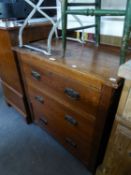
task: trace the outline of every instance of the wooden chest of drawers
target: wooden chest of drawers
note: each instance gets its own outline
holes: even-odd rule
[[[60,50],[61,42],[56,42],[54,46],[56,50],[53,52],[53,56],[49,57],[43,55],[26,49],[15,48],[18,57],[19,63],[25,84],[25,88],[32,113],[33,120],[49,132],[72,153],[85,163],[90,170],[94,172],[98,164],[102,159],[105,148],[114,118],[122,85],[122,80],[117,77],[117,72],[119,65],[119,60],[116,54],[120,55],[118,49],[110,49],[106,46],[98,49],[90,45],[87,47],[83,48],[78,44],[70,42],[69,45],[69,49],[66,58],[60,58]],[[40,45],[41,42],[37,43]]]
[[[30,119],[30,115],[29,110],[27,106],[26,99],[23,89],[23,86],[17,65],[17,62],[14,55],[12,50],[12,46],[14,46],[18,45],[18,35],[19,27],[17,26],[12,27],[14,26],[7,27],[6,24],[3,28],[4,23],[0,22],[0,76],[2,84],[4,94],[6,102],[10,105],[17,109],[26,119],[29,123]],[[51,24],[47,23],[45,24],[39,24],[31,26],[26,28],[24,33],[23,35],[24,41],[25,43],[38,40],[42,38],[43,39],[47,38],[47,36],[50,30],[51,26]]]

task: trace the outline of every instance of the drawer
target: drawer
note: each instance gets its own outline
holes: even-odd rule
[[[26,116],[26,110],[24,104],[23,96],[15,90],[13,89],[5,83],[3,81],[2,84],[4,92],[4,95],[6,99],[7,102],[13,106],[20,112],[22,112],[20,113],[24,116]]]
[[[91,156],[91,155],[93,143],[93,135],[95,128],[95,119],[87,116],[87,120],[82,116],[67,108],[55,101],[47,95],[32,87],[29,87],[29,91],[30,97],[31,102],[34,115],[34,119],[36,123],[37,123],[41,126],[46,129],[53,135],[69,150],[74,154],[81,159],[82,159],[87,165]]]
[[[42,70],[36,68],[24,63],[23,68],[24,72],[26,76],[26,80],[27,84],[31,84],[35,85],[47,93],[51,94],[53,96],[62,103],[64,103],[68,106],[71,106],[72,108],[87,112],[88,113],[94,115],[96,115],[96,113],[100,98],[100,91],[97,90],[82,84],[79,82],[75,80],[64,77],[55,73],[51,71],[49,71],[43,68]]]
[[[81,114],[76,112],[71,109],[66,107],[62,104],[61,104],[54,100],[46,94],[45,94],[39,90],[33,87],[29,87],[29,91],[31,103],[32,103],[35,116],[35,120],[39,120],[39,119],[43,120],[44,123],[44,117],[45,119],[45,123],[47,122],[48,124],[48,120],[51,121],[56,128],[60,126],[58,125],[62,125],[60,127],[64,128],[64,132],[73,136],[74,137],[79,137],[82,139],[86,140],[90,143],[92,142],[94,129],[95,129],[95,117],[90,115],[87,115],[86,118],[81,115]]]

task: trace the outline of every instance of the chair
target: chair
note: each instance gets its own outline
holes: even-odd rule
[[[30,0],[23,0],[30,5],[32,8],[32,10],[25,20],[22,26],[20,27],[19,34],[18,39],[19,37],[19,47],[23,47],[23,46],[36,51],[39,51],[45,54],[46,55],[50,55],[51,49],[51,40],[54,33],[54,31],[56,36],[58,39],[57,27],[58,23],[57,22],[54,18],[51,17],[42,10],[49,9],[57,9],[57,7],[52,7],[42,6],[42,3],[46,0],[38,0],[37,4],[34,3]],[[23,42],[23,32],[25,28],[28,24],[28,23],[32,17],[33,17],[36,12],[39,12],[46,20],[51,22],[53,26],[48,39],[48,48],[49,49],[45,50],[31,46],[32,45],[24,45]]]
[[[95,0],[95,2],[93,3],[69,3],[69,1],[67,0],[63,0],[62,3],[62,36],[63,52],[63,56],[65,56],[66,46],[67,27],[67,17],[69,14],[76,15],[82,15],[91,16],[95,16],[95,24],[90,26],[85,26],[77,28],[71,29],[69,30],[79,30],[84,28],[88,28],[95,27],[95,38],[96,46],[98,47],[100,43],[100,29],[101,25],[100,24],[101,16],[125,16],[124,32],[123,33],[121,49],[120,54],[120,64],[122,64],[125,62],[127,47],[128,49],[128,43],[130,35],[131,25],[131,0],[127,0],[127,5],[126,10],[115,10],[101,9],[101,0]],[[72,6],[95,6],[95,9],[83,8],[85,9],[70,9],[68,8]]]
[[[32,8],[32,10],[25,20],[23,24],[20,28],[19,33],[19,47],[25,47],[36,51],[41,52],[46,55],[51,55],[51,51],[52,47],[51,44],[54,33],[55,33],[57,40],[59,37],[57,31],[57,29],[62,19],[61,20],[61,16],[59,19],[55,19],[55,20],[52,18],[42,10],[49,9],[57,9],[62,7],[60,6],[58,6],[58,3],[56,7],[52,7],[42,6],[42,5],[45,0],[38,0],[38,2],[36,4],[34,3],[30,0],[23,0],[30,5]],[[24,45],[23,42],[23,32],[25,28],[28,24],[28,23],[36,12],[38,12],[47,20],[51,22],[53,26],[49,34],[47,41],[47,49],[45,50],[38,48],[28,44]],[[84,34],[84,29],[82,33],[82,38],[80,39],[73,38],[71,37],[66,38],[68,39],[78,41],[78,42],[83,43],[84,41],[83,42]],[[83,26],[81,21],[77,16],[73,15],[72,15],[75,20],[81,25],[79,26]],[[61,0],[59,0],[59,1],[61,5]],[[57,1],[56,1],[57,3],[59,2]]]

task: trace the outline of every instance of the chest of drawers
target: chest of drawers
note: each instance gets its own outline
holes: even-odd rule
[[[18,36],[19,26],[6,26],[4,22],[0,22],[0,76],[4,94],[5,99],[8,105],[12,106],[24,116],[27,122],[30,122],[30,113],[27,104],[25,95],[23,89],[23,84],[20,77],[19,70],[17,66],[17,62],[13,53],[12,48],[13,46],[17,46],[18,44]],[[26,28],[23,35],[24,44],[29,42],[38,40],[42,38],[43,39],[47,38],[47,36],[50,30],[51,26],[51,24],[47,23],[45,24],[37,24],[26,27]]]
[[[89,169],[93,172],[95,171],[97,165],[102,159],[105,148],[114,118],[122,85],[122,80],[116,76],[119,65],[119,60],[117,56],[119,53],[117,49],[110,49],[105,46],[105,47],[97,49],[89,45],[82,50],[82,47],[77,44],[70,42],[69,45],[69,49],[66,58],[60,58],[60,50],[61,42],[55,42],[54,46],[55,50],[52,56],[50,57],[45,56],[40,53],[31,51],[26,49],[22,49],[16,48],[14,49],[17,54],[19,64],[23,78],[30,108],[32,112],[32,117],[35,122],[48,131],[73,154],[86,164]],[[38,42],[39,46],[42,42]]]

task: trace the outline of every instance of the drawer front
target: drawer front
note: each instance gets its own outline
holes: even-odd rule
[[[81,84],[80,82],[63,77],[62,76],[55,73],[47,70],[45,69],[41,71],[34,67],[32,67],[26,64],[23,65],[24,72],[26,76],[27,84],[32,84],[36,85],[40,88],[47,92],[47,93],[51,94],[60,101],[62,102],[60,103],[65,103],[73,108],[86,112],[93,115],[96,115],[96,113],[100,98],[100,92],[96,90]]]
[[[23,96],[14,90],[4,83],[2,83],[3,88],[5,97],[8,103],[15,107],[15,108],[25,116],[26,116],[26,112],[24,104]]]
[[[91,156],[93,142],[91,141],[93,140],[94,124],[95,122],[93,118],[86,119],[82,116],[69,109],[68,109],[57,102],[53,100],[48,95],[44,94],[37,90],[31,87],[29,89],[30,98],[34,115],[34,120],[49,131],[50,132],[66,147],[74,154],[81,159],[82,159],[87,165]]]
[[[45,119],[45,124],[48,120],[52,120],[51,121],[55,127],[61,125],[62,128],[64,128],[64,132],[73,136],[74,137],[79,137],[84,140],[87,140],[89,143],[89,145],[92,141],[93,134],[95,126],[95,118],[92,116],[83,117],[81,114],[77,113],[66,107],[54,100],[46,94],[43,94],[43,92],[41,92],[33,87],[29,87],[29,89],[30,99],[33,106],[34,113],[36,113],[35,118],[35,120],[39,120],[41,118]],[[66,127],[66,131],[65,129]]]

